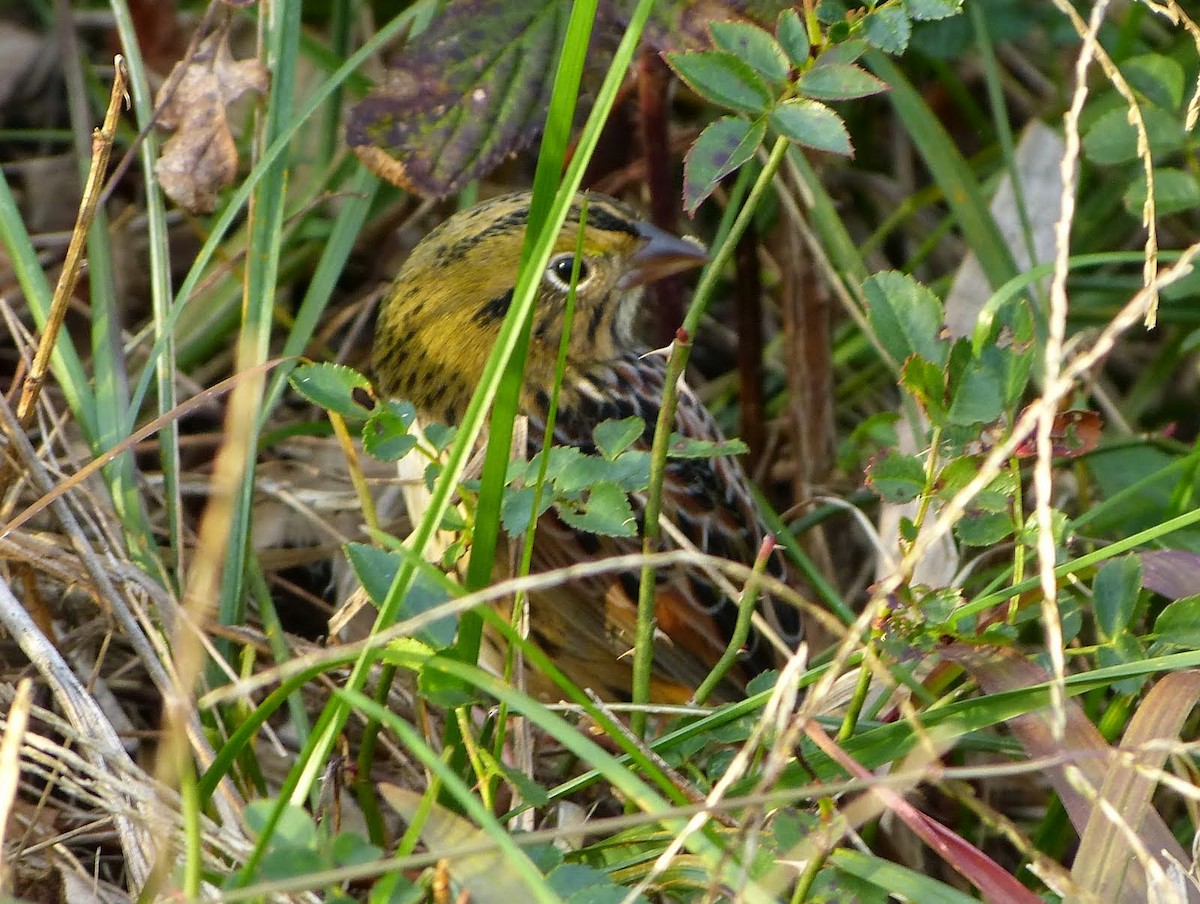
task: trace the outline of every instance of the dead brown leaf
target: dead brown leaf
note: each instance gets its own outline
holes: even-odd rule
[[[192,57],[177,64],[185,68],[170,96],[157,98],[160,125],[176,133],[166,142],[156,166],[156,174],[165,193],[178,205],[194,213],[209,213],[215,208],[218,192],[233,182],[237,172],[238,157],[235,141],[227,119],[227,107],[248,92],[265,94],[269,86],[269,74],[261,62],[253,58],[235,61],[228,46],[226,30],[220,30],[205,39]],[[173,72],[166,85],[175,81]]]

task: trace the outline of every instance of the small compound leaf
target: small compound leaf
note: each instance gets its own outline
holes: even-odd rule
[[[1090,161],[1099,165],[1114,165],[1128,162],[1137,158],[1138,146],[1137,133],[1128,118],[1128,110],[1123,106],[1109,111],[1098,118],[1083,136],[1083,151]],[[1141,112],[1151,151],[1155,158],[1178,151],[1183,145],[1185,138],[1182,124],[1174,115],[1159,108],[1151,106],[1143,108]]]
[[[611,460],[627,449],[642,436],[645,430],[645,420],[636,416],[619,420],[609,419],[598,424],[593,431],[593,438],[597,448],[605,458]]]
[[[533,506],[537,494],[534,485],[515,489],[507,488],[504,494],[501,511],[501,522],[504,529],[510,536],[517,536],[527,530],[533,521]],[[538,517],[549,509],[555,500],[554,494],[550,486],[544,486],[539,503]]]
[[[748,446],[740,439],[728,439],[720,441],[702,440],[672,433],[667,452],[668,458],[710,458],[724,456],[734,456],[746,454],[749,450]]]
[[[417,446],[417,437],[407,433],[416,415],[414,406],[406,401],[388,400],[374,410],[364,426],[362,436],[364,450],[373,457],[382,461],[397,461],[405,456]]]
[[[1101,669],[1145,661],[1146,652],[1140,640],[1126,629],[1120,629],[1108,644],[1097,647],[1097,664]],[[1114,691],[1121,694],[1137,694],[1148,679],[1144,676],[1137,676],[1114,681],[1111,686]]]
[[[586,888],[597,886],[613,887],[611,879],[607,873],[582,864],[564,863],[556,868],[546,877],[548,886],[561,898],[566,898]]]
[[[736,111],[755,114],[761,113],[774,99],[764,79],[747,63],[730,53],[723,51],[699,51],[665,54],[666,61],[685,83],[700,96],[719,106]]]
[[[1129,626],[1136,606],[1141,585],[1141,566],[1137,556],[1124,556],[1105,563],[1097,572],[1093,585],[1093,599],[1097,624],[1104,639],[1109,641]]]
[[[897,55],[905,52],[911,35],[911,23],[904,10],[895,6],[884,6],[874,10],[863,19],[862,34],[871,45],[886,53]]]
[[[808,97],[825,101],[837,101],[864,97],[890,90],[889,86],[884,82],[855,64],[845,63],[833,63],[809,69],[801,75],[796,85],[800,93]]]
[[[1174,215],[1200,207],[1200,184],[1195,175],[1180,169],[1163,167],[1154,169],[1154,190],[1156,215],[1160,217]],[[1133,180],[1123,196],[1124,205],[1131,215],[1140,220],[1148,193],[1144,175],[1140,172]]]
[[[347,366],[330,363],[313,363],[296,366],[288,378],[294,390],[316,405],[346,418],[360,419],[367,418],[371,412],[359,402],[362,391],[370,392],[370,382],[361,374]]]
[[[347,140],[368,168],[392,182],[421,195],[440,198],[453,193],[468,182],[489,172],[510,154],[528,145],[538,136],[550,97],[556,59],[571,7],[556,0],[457,0],[416,40],[410,41],[388,72],[387,80],[351,110],[347,125]]]
[[[934,426],[940,426],[945,419],[945,377],[942,368],[919,355],[913,354],[906,359],[901,371],[901,383],[919,402]]]
[[[1152,103],[1167,110],[1173,111],[1178,110],[1183,101],[1185,80],[1185,74],[1179,62],[1164,54],[1151,53],[1132,57],[1124,61],[1119,68],[1131,86],[1137,90]]]
[[[352,542],[344,546],[349,562],[368,597],[377,607],[383,603],[397,575],[401,562],[399,555],[367,544]],[[399,608],[398,621],[418,616],[449,599],[449,595],[444,588],[418,572]],[[418,639],[436,648],[446,647],[453,642],[456,631],[456,620],[452,615],[430,623],[415,635]]]
[[[834,25],[842,22],[848,17],[849,7],[847,0],[820,0],[816,8],[816,15],[820,23],[827,25]]]
[[[765,132],[765,124],[761,119],[752,123],[739,117],[724,116],[708,125],[689,150],[685,158],[683,199],[685,211],[691,216],[715,188],[721,179],[733,172],[750,160],[762,142]]]
[[[631,537],[636,535],[637,527],[635,518],[626,492],[614,483],[603,481],[591,486],[585,503],[578,510],[561,504],[558,508],[559,517],[570,526],[587,532],[608,536]]]
[[[903,8],[909,18],[915,21],[930,21],[939,20],[958,15],[962,12],[963,0],[903,0]]]
[[[972,353],[970,342],[964,339],[955,343],[952,349],[949,369],[952,398],[948,413],[948,423],[959,426],[990,423],[998,419],[1004,411],[1003,374],[1008,353],[992,345],[985,346],[977,357]]]
[[[941,300],[911,276],[895,271],[884,271],[873,275],[865,281],[863,287],[868,306],[868,319],[875,336],[889,354],[898,362],[902,362],[915,353],[940,367],[945,366],[950,345],[939,337],[943,328],[944,310]]]
[[[955,524],[955,533],[961,542],[967,546],[984,547],[992,546],[1010,536],[1014,530],[1013,520],[1010,514],[994,512],[979,512],[965,515]]]
[[[1155,621],[1154,628],[1155,639],[1160,643],[1191,650],[1200,649],[1200,594],[1180,599],[1168,605],[1159,615]]]
[[[847,40],[829,47],[820,54],[814,62],[814,66],[822,66],[840,63],[853,63],[867,51],[870,45],[866,41],[859,38]]]
[[[801,66],[808,61],[811,49],[811,44],[807,29],[794,9],[787,9],[780,14],[776,27],[776,37],[780,44],[787,54],[794,66]]]
[[[748,63],[769,82],[780,84],[789,76],[790,62],[787,55],[773,36],[762,28],[747,22],[729,21],[714,21],[710,27],[714,44],[717,49],[729,52]]]
[[[855,155],[847,129],[841,117],[830,108],[816,101],[803,98],[795,98],[780,103],[770,113],[771,124],[780,134],[801,145],[850,157]]]
[[[901,504],[911,501],[921,495],[925,487],[926,477],[924,463],[916,457],[891,451],[873,459],[867,468],[866,477],[867,484],[887,502]]]

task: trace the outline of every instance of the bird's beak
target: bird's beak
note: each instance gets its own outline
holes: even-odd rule
[[[701,266],[709,260],[707,252],[698,241],[676,236],[647,223],[639,222],[636,228],[643,241],[641,248],[630,259],[631,268],[620,280],[621,288],[630,288],[654,282],[667,276]]]

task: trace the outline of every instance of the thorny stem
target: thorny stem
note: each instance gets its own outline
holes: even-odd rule
[[[667,455],[679,392],[679,384],[690,357],[691,343],[719,278],[732,257],[738,241],[751,222],[757,206],[782,162],[789,144],[786,138],[780,137],[776,141],[728,234],[703,274],[673,346],[666,373],[662,402],[655,430],[651,454],[651,469],[644,521],[643,554],[657,552],[661,534],[659,522],[662,510],[662,492]],[[643,566],[640,578],[637,625],[632,678],[632,703],[648,704],[652,668],[655,624],[655,577],[653,567]],[[643,710],[631,713],[630,728],[635,735],[644,737],[647,717]]]

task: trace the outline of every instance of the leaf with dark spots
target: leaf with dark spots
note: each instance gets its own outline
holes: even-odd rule
[[[746,163],[760,147],[765,135],[765,123],[761,118],[753,123],[739,117],[723,116],[707,126],[688,152],[685,161],[684,186],[684,208],[689,215],[694,215],[699,206],[713,191],[721,179]]]
[[[406,46],[389,71],[386,81],[350,111],[346,138],[367,167],[392,182],[421,195],[442,198],[490,171],[509,155],[528,145],[538,136],[549,101],[557,54],[564,35],[571,5],[552,0],[458,0],[424,32]]]

